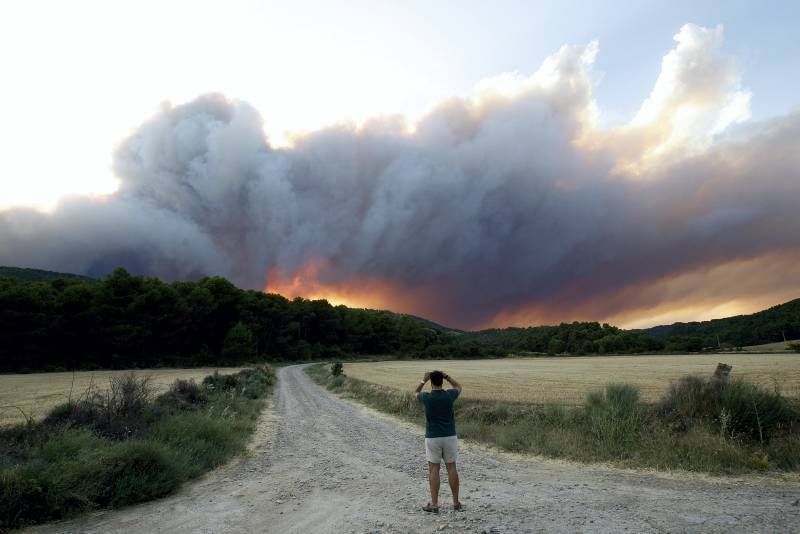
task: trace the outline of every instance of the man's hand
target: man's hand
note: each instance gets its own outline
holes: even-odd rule
[[[426,372],[423,377],[423,379],[417,386],[413,393],[415,397],[419,398],[419,394],[423,388],[425,384],[430,378],[430,372]]]
[[[446,373],[443,372],[443,378],[447,380],[453,387],[453,388],[458,390],[460,393],[462,389],[462,386],[456,380],[451,377]]]

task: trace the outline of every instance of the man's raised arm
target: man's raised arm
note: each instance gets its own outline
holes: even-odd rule
[[[462,390],[462,387],[460,383],[454,379],[449,375],[445,373],[444,377],[453,387],[455,389],[459,391],[459,394]]]
[[[425,385],[426,383],[430,378],[430,372],[426,372],[424,376],[422,381],[418,384],[413,394],[415,398],[418,398],[421,391]]]

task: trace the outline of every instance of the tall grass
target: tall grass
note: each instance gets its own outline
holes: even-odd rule
[[[592,392],[587,397],[585,407],[588,417],[591,432],[597,447],[610,457],[623,457],[636,447],[640,438],[645,418],[644,409],[640,402],[638,389],[632,386],[623,384],[609,384],[603,392]]]
[[[691,377],[683,379],[669,389],[658,404],[642,403],[637,387],[624,384],[610,384],[602,390],[588,394],[583,405],[572,407],[560,405],[490,401],[460,398],[455,405],[458,437],[474,440],[515,452],[530,453],[585,462],[609,462],[620,466],[654,468],[664,470],[680,469],[713,473],[741,473],[767,469],[782,470],[800,470],[800,430],[796,412],[779,393],[762,390],[751,384],[736,381],[722,387],[705,380]],[[323,364],[305,369],[312,379],[339,394],[352,398],[384,412],[424,425],[424,411],[409,391],[404,392],[345,376],[332,377]],[[760,421],[761,435],[752,426],[752,420]],[[722,432],[723,414],[727,414],[727,427]]]
[[[0,431],[0,530],[61,518],[98,508],[120,506],[160,497],[173,491],[183,483],[222,463],[245,448],[275,377],[271,368],[263,366],[230,375],[209,377],[201,384],[179,380],[163,395],[154,399],[146,379],[130,375],[114,383],[107,394],[88,393],[75,401],[58,407],[41,423],[24,425]]]

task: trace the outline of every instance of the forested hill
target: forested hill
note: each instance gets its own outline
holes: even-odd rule
[[[763,344],[782,341],[784,334],[786,339],[800,339],[800,298],[754,313],[700,322],[678,323],[656,326],[642,331],[661,339],[692,337],[701,340],[702,346],[717,346],[717,338],[722,346],[732,347]]]
[[[444,333],[409,317],[392,313],[333,306],[325,300],[287,299],[279,295],[240,289],[222,277],[208,277],[195,282],[186,281],[167,283],[158,279],[131,275],[123,269],[118,269],[101,281],[56,277],[50,282],[30,282],[0,276],[0,370],[114,368],[157,366],[238,364],[263,359],[302,360],[316,358],[339,358],[348,354],[419,353],[432,345],[439,345]]]
[[[158,279],[132,275],[120,268],[103,280],[25,269],[5,268],[0,276],[0,371],[112,368],[238,364],[262,360],[303,360],[361,355],[394,354],[415,358],[475,358],[530,352],[554,354],[612,354],[669,351],[698,351],[717,345],[717,334],[724,348],[769,342],[800,337],[800,299],[751,315],[697,323],[679,323],[636,332],[594,322],[576,322],[550,326],[496,329],[468,332],[451,329],[418,317],[390,312],[333,306],[325,300],[287,299],[279,295],[240,289],[222,277],[210,277],[195,281],[164,282]]]
[[[48,282],[60,279],[76,279],[90,281],[95,279],[80,275],[42,270],[38,269],[0,266],[0,278],[10,278],[18,281],[31,282]]]

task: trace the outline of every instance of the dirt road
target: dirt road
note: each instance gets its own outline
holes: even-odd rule
[[[462,448],[460,459],[464,512],[451,512],[449,491],[443,483],[442,514],[433,517],[419,510],[427,499],[423,441],[419,430],[370,412],[313,384],[298,365],[281,369],[273,413],[260,426],[252,455],[214,472],[169,498],[121,510],[97,513],[73,521],[42,526],[35,532],[282,532],[676,532],[800,532],[800,483],[748,480],[707,480],[697,476],[673,477],[543,461],[495,453],[476,446]]]

